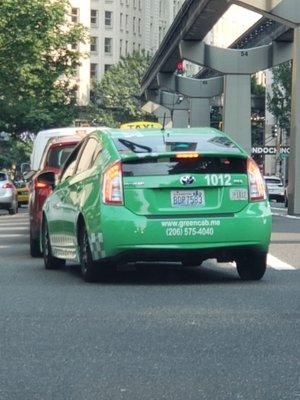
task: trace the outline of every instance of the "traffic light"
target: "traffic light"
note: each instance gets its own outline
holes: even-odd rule
[[[272,134],[272,137],[275,138],[278,136],[278,125],[276,124],[274,125],[273,125],[271,130]]]

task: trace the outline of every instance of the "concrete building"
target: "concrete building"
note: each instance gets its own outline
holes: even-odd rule
[[[90,36],[90,42],[87,44],[80,44],[80,51],[85,55],[82,60],[82,64],[78,72],[78,101],[80,105],[87,104],[89,97],[91,79],[100,79],[108,68],[112,65],[118,63],[121,57],[131,53],[135,50],[144,51],[153,56],[168,29],[184,1],[185,0],[71,0],[71,18],[73,22],[80,22],[87,28]]]

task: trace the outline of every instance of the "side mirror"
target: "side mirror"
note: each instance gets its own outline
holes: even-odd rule
[[[27,171],[23,173],[23,177],[26,182],[32,181],[31,180],[36,173],[38,171],[32,170],[28,171]]]
[[[37,182],[46,186],[52,187],[52,189],[54,189],[56,184],[56,177],[55,173],[51,172],[47,172],[40,174],[37,178]]]

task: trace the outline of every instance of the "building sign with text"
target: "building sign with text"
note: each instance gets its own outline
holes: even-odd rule
[[[282,146],[279,148],[276,146],[264,146],[262,147],[253,147],[252,150],[252,155],[258,154],[263,155],[277,155],[278,153],[282,155],[286,155],[286,156],[290,154],[290,147],[288,146]]]

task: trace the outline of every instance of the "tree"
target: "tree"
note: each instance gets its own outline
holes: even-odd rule
[[[36,132],[42,128],[60,125],[68,125],[74,118],[76,111],[76,86],[74,78],[79,61],[80,54],[76,49],[79,42],[84,39],[85,32],[81,25],[69,23],[66,17],[70,10],[68,0],[0,0],[0,130],[20,135],[24,131]]]
[[[291,108],[292,75],[291,67],[292,63],[288,62],[281,65],[277,66],[273,68],[273,74],[272,93],[268,95],[268,109],[274,116],[279,127],[289,133],[290,128]]]
[[[257,82],[257,80],[256,75],[252,75],[251,78],[251,91],[252,95],[261,96],[265,96],[265,87]]]
[[[135,121],[142,119],[145,115],[141,110],[142,102],[140,86],[141,80],[150,62],[150,57],[142,53],[136,51],[129,55],[125,58],[121,58],[120,62],[108,70],[101,81],[94,81],[91,101],[90,114],[94,123],[115,127],[120,125],[121,123]],[[153,119],[153,116],[146,117]]]
[[[16,137],[11,135],[7,137],[7,140],[0,140],[0,169],[6,169],[13,170],[17,167],[20,168],[20,164],[25,162],[29,162],[30,156],[32,149],[32,139],[26,134],[22,134],[22,137]]]

